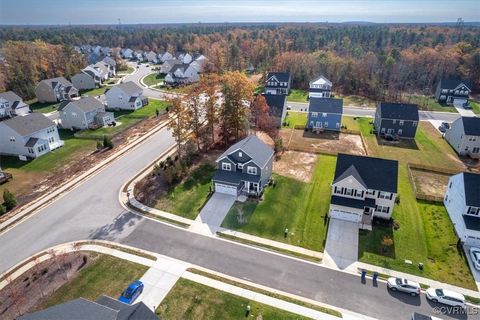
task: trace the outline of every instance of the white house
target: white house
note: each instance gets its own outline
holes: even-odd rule
[[[330,98],[331,96],[332,84],[327,78],[322,75],[310,82],[309,87],[309,98]]]
[[[199,81],[200,76],[199,75],[199,70],[190,64],[176,64],[165,77],[165,82],[170,85],[177,84],[184,84],[193,83]]]
[[[480,246],[480,174],[463,172],[450,177],[444,199],[444,204],[452,222],[457,235],[463,244],[471,246]]]
[[[27,115],[6,120],[0,123],[0,154],[8,155],[21,156],[35,158],[47,153],[64,145],[64,142],[60,139],[58,131],[54,122],[44,115],[40,113],[31,113]]]
[[[90,128],[102,127],[113,122],[114,120],[114,116],[112,112],[106,112],[103,103],[94,97],[82,97],[82,98],[70,101],[66,101],[61,104],[58,110],[59,111],[62,127],[66,129],[80,129],[82,130]]]
[[[117,64],[115,60],[111,57],[106,57],[101,61],[107,66],[109,73],[109,77],[112,77],[116,75],[116,66]]]
[[[106,91],[105,95],[107,102],[107,108],[115,110],[136,110],[148,104],[148,98],[143,95],[143,89],[131,81],[123,83],[114,86],[107,91]]]
[[[174,59],[174,56],[170,53],[168,51],[163,53],[161,58],[160,59],[161,62],[163,63],[167,61],[167,60],[171,60]]]
[[[159,73],[162,74],[168,74],[176,64],[181,64],[181,61],[176,59],[170,59],[165,61],[164,62],[160,67]]]
[[[0,93],[0,119],[5,118],[25,115],[31,112],[29,105],[23,102],[23,99],[13,92],[11,91]]]
[[[452,123],[450,127],[445,133],[445,139],[453,148],[459,155],[466,156],[477,159],[480,158],[480,117],[461,117],[456,120]]]
[[[121,56],[125,59],[132,59],[133,57],[133,53],[134,53],[132,49],[126,48],[121,50]]]
[[[331,198],[329,212],[330,218],[350,221],[357,223],[361,229],[372,229],[372,221],[374,217],[385,219],[390,219],[392,215],[395,203],[397,192],[398,170],[398,162],[393,160],[343,154],[339,154],[337,158],[336,169],[334,179],[331,188]]]

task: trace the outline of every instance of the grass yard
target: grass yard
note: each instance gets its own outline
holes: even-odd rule
[[[307,101],[308,95],[308,91],[303,90],[299,89],[291,89],[291,91],[287,98],[288,101],[291,102],[301,102],[306,103]]]
[[[359,107],[366,107],[375,108],[376,106],[376,102],[366,97],[355,95],[339,95],[335,94],[335,98],[342,98],[343,100],[343,105],[346,106],[351,106],[351,105]]]
[[[77,276],[67,283],[62,286],[42,303],[40,310],[48,307],[74,299],[82,297],[94,301],[101,295],[106,295],[116,299],[130,283],[139,278],[147,271],[148,267],[106,255],[101,255],[90,265],[81,270]]]
[[[98,96],[103,95],[108,88],[110,88],[110,86],[104,86],[102,87],[89,90],[82,91],[81,94],[82,95],[90,96],[94,97]]]
[[[157,85],[161,83],[163,83],[165,76],[157,73],[153,73],[151,74],[150,74],[143,79],[143,82],[148,86],[152,86]]]
[[[307,122],[307,113],[301,112],[288,111],[284,120],[284,122],[288,125],[284,126],[288,128],[294,128],[296,124],[297,125],[302,126],[306,126]]]
[[[236,202],[221,225],[227,228],[286,243],[307,248],[312,250],[323,251],[326,232],[326,221],[324,217],[328,211],[330,196],[330,184],[333,179],[336,160],[335,156],[320,155],[316,165],[311,183],[306,183],[290,178],[278,175],[274,175],[276,186],[267,188],[264,195],[264,200],[258,204],[251,202],[240,203]],[[289,236],[284,238],[285,227],[289,229]]]
[[[56,111],[60,103],[41,103],[37,101],[36,102],[36,99],[32,101],[28,101],[27,103],[30,104],[30,109],[34,112],[44,113],[48,113]]]
[[[191,219],[195,219],[208,197],[211,186],[211,180],[215,171],[215,166],[209,163],[201,165],[190,174],[187,180],[173,188],[168,194],[158,199],[155,208],[185,217]]]
[[[442,105],[436,101],[433,97],[422,95],[416,95],[412,94],[414,95],[404,95],[404,101],[408,103],[410,103],[417,104],[420,110],[436,111],[445,112],[449,112],[458,113],[458,111],[452,106],[448,106]]]
[[[357,120],[354,120],[354,118],[349,116],[343,116],[342,119],[342,125],[346,127],[346,129],[356,131],[360,131],[360,129],[359,124]]]
[[[472,108],[472,111],[476,114],[480,114],[480,102],[478,102],[470,100],[469,103]]]
[[[194,320],[211,319],[246,319],[246,306],[250,304],[251,308],[250,317],[257,319],[307,319],[307,318],[278,309],[218,290],[206,286],[186,279],[180,278],[170,292],[157,309],[156,312],[162,319],[174,319],[183,320],[190,319]]]

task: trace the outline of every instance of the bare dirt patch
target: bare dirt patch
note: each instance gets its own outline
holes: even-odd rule
[[[262,131],[257,131],[255,134],[259,139],[272,148],[274,148],[274,144],[275,144],[272,138],[266,133]]]
[[[76,276],[81,269],[90,264],[99,255],[92,253],[77,252],[58,256],[38,264],[34,267],[13,281],[0,291],[0,319],[13,319],[21,315],[34,309],[38,304],[64,284]]]
[[[317,155],[312,153],[301,152],[291,151],[285,151],[280,157],[280,158],[273,163],[273,172],[283,176],[288,176],[304,182],[310,182],[311,180],[315,164],[317,160]]]
[[[418,193],[424,194],[436,197],[443,197],[445,193],[448,182],[450,175],[448,174],[443,174],[439,172],[415,169],[410,169],[412,174],[413,179]]]
[[[366,153],[360,135],[340,133],[330,131],[326,131],[318,134],[301,130],[282,129],[280,133],[287,149],[307,152],[322,153],[320,152],[331,153],[346,153],[358,155],[365,155]]]

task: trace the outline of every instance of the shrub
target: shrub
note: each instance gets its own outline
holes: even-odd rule
[[[3,194],[4,204],[5,207],[7,211],[9,211],[13,209],[17,204],[17,201],[14,195],[7,189],[5,189]]]
[[[0,203],[0,216],[1,216],[6,213],[6,208],[2,205]]]
[[[114,145],[113,144],[112,140],[111,139],[108,135],[104,135],[103,140],[103,147],[105,148],[112,149]]]
[[[96,149],[99,150],[103,149],[103,145],[101,141],[98,140],[96,145]]]

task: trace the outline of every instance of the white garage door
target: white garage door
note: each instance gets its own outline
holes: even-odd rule
[[[331,211],[330,212],[330,217],[336,219],[350,221],[355,222],[359,222],[360,220],[360,218],[358,214],[349,212],[333,210]]]
[[[218,183],[215,183],[215,191],[221,193],[232,195],[237,195],[237,188],[234,186],[227,185]]]

